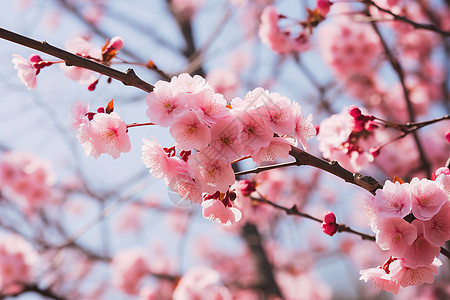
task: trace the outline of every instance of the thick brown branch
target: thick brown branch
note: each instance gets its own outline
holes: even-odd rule
[[[125,73],[114,69],[107,66],[74,54],[51,45],[45,41],[41,42],[15,33],[2,28],[0,28],[0,38],[34,49],[64,60],[68,66],[75,66],[91,70],[110,77],[120,81],[125,85],[136,87],[147,92],[153,91],[154,86],[140,79],[132,69],[128,69]]]
[[[41,288],[36,284],[22,284],[22,289],[18,292],[14,294],[12,294],[4,295],[0,294],[0,299],[4,299],[10,297],[17,297],[25,293],[32,292],[45,297],[48,299],[63,300],[67,299],[68,298],[62,296],[55,293],[49,288],[43,289],[45,288]]]

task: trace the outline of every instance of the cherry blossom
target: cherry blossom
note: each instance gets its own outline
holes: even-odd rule
[[[26,152],[15,151],[13,152],[4,152],[0,158],[0,191],[12,197],[26,213],[31,213],[35,211],[37,207],[50,202],[51,196],[51,189],[57,180],[49,162],[34,155]]]
[[[263,147],[257,151],[252,154],[252,159],[258,164],[260,164],[264,161],[269,161],[271,162],[278,158],[281,159],[287,159],[289,156],[289,152],[291,149],[291,143],[284,138],[278,137],[274,137],[270,143],[267,147]]]
[[[440,189],[436,182],[425,179],[420,180],[417,178],[413,178],[410,183],[411,187],[412,208],[412,212],[417,219],[422,220],[428,220],[432,218],[440,209],[445,202],[448,202],[448,197],[444,191]]]
[[[410,192],[410,188],[408,184],[401,184],[397,181],[394,183],[388,180],[385,183],[382,189],[378,189],[374,198],[374,204],[375,212],[377,216],[386,217],[398,217],[402,218],[409,214],[411,210],[412,204]]]
[[[71,127],[73,130],[77,130],[83,122],[84,121],[89,110],[89,104],[87,100],[85,104],[83,104],[81,100],[77,100],[73,105],[71,109],[72,119]]]
[[[210,199],[202,202],[201,207],[202,205],[202,212],[203,216],[207,219],[214,220],[224,225],[228,226],[237,222],[241,219],[242,215],[239,209],[233,207],[229,207],[225,206],[221,200],[215,199]]]
[[[423,266],[427,266],[433,262],[434,258],[438,256],[440,252],[440,247],[436,246],[426,239],[424,235],[423,222],[418,220],[414,220],[411,224],[415,226],[417,230],[417,237],[412,244],[408,246],[403,256],[404,260],[405,260],[404,265],[410,268],[414,268]]]
[[[424,222],[424,237],[432,243],[437,246],[442,246],[448,240],[450,240],[450,203],[448,200],[441,208],[439,212],[433,216],[430,220]]]
[[[405,252],[407,247],[415,241],[417,237],[417,230],[415,226],[409,223],[403,219],[399,217],[391,217],[387,218],[384,218],[377,223],[378,230],[376,237],[376,242],[380,245],[380,249],[387,250],[393,255],[397,257],[401,257]]]
[[[295,126],[294,133],[294,137],[296,138],[297,142],[301,144],[306,151],[308,149],[306,139],[309,139],[316,135],[316,130],[312,122],[312,115],[310,114],[305,118],[302,113],[301,106],[297,102],[293,102],[292,106],[292,110],[295,118],[294,122]]]
[[[149,271],[145,256],[143,250],[131,248],[122,250],[116,253],[114,257],[111,265],[113,274],[112,277],[112,281],[113,285],[119,288],[128,294],[133,295],[137,295],[139,291],[138,287],[140,283],[140,281]]]
[[[28,89],[36,89],[37,83],[36,77],[37,73],[36,69],[33,65],[33,61],[30,60],[35,56],[33,55],[32,54],[28,60],[19,55],[15,54],[13,56],[12,63],[14,64],[14,68],[18,71],[18,76]]]
[[[214,193],[217,191],[226,192],[230,186],[234,183],[235,179],[233,170],[230,164],[216,157],[209,156],[201,152],[196,152],[189,158],[188,163],[190,169],[193,173],[196,181],[201,187],[203,192],[210,193]]]
[[[11,234],[6,235],[2,234],[0,237],[0,290],[6,294],[18,293],[22,288],[20,283],[27,283],[31,281],[33,275],[33,271],[38,261],[38,253],[34,250],[32,245],[26,241],[19,235]]]
[[[174,138],[179,148],[184,150],[201,149],[205,148],[210,143],[211,139],[211,134],[210,130],[207,125],[201,123],[196,113],[192,111],[188,111],[176,117],[178,118],[172,123],[170,129],[170,133]]]
[[[129,152],[131,148],[130,140],[127,133],[127,129],[125,124],[117,113],[113,112],[109,114],[105,113],[98,113],[94,115],[92,123],[86,120],[79,126],[77,137],[84,150],[86,155],[98,158],[103,153],[109,154],[116,160],[122,152]]]
[[[283,18],[277,11],[275,7],[271,5],[266,7],[261,15],[261,21],[259,29],[259,36],[262,42],[270,47],[274,51],[280,54],[287,54],[287,53],[304,51],[309,49],[309,34],[305,31],[301,31],[298,35],[291,37],[290,29],[281,30],[278,25],[279,20]]]
[[[146,96],[146,100],[148,107],[147,111],[147,115],[150,119],[150,121],[163,127],[169,127],[175,118],[175,117],[184,111],[186,104],[181,94],[177,94],[172,88],[171,84],[167,82],[163,81],[159,81],[155,83],[155,87],[153,91]]]

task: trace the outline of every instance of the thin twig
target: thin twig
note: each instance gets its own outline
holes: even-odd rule
[[[277,204],[262,197],[260,198],[253,198],[252,196],[252,200],[270,205],[275,208],[282,210],[287,214],[289,215],[293,215],[303,217],[312,220],[316,222],[321,223],[324,221],[321,219],[316,218],[308,214],[299,211],[296,205],[294,205],[290,208],[285,207]],[[370,235],[362,233],[352,229],[348,226],[344,224],[337,224],[338,226],[338,232],[347,232],[358,235],[364,240],[368,240],[375,241],[375,236]]]
[[[64,60],[68,66],[75,66],[91,70],[110,77],[120,81],[125,85],[136,87],[144,91],[149,92],[153,91],[154,86],[140,79],[135,73],[133,69],[128,69],[125,73],[88,59],[82,57],[56,47],[49,44],[45,41],[41,42],[18,34],[7,30],[3,28],[0,28],[0,38],[34,49]]]
[[[377,24],[373,21],[371,24],[381,43],[385,53],[392,67],[397,74],[402,87],[407,108],[410,122],[415,122],[415,117],[412,104],[410,97],[409,91],[406,85],[405,75],[402,67],[399,61],[391,52],[387,44],[378,28]],[[422,145],[416,132],[412,133],[418,152],[419,152],[420,160],[422,165],[422,169],[426,172],[428,178],[432,177],[431,176],[430,163],[424,152]],[[370,15],[369,11],[365,12],[369,17]]]
[[[450,37],[450,32],[446,31],[443,30],[433,24],[429,24],[419,23],[413,21],[403,16],[398,15],[387,9],[381,7],[377,4],[371,0],[363,0],[369,5],[371,5],[377,8],[377,9],[390,15],[396,20],[401,21],[407,23],[411,25],[416,29],[422,29],[432,31],[440,34],[446,37]]]

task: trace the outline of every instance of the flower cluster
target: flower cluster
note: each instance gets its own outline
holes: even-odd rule
[[[130,151],[131,147],[126,125],[117,113],[113,112],[113,105],[111,101],[107,108],[99,107],[96,113],[88,112],[89,107],[87,101],[85,105],[81,101],[77,101],[72,108],[72,128],[78,131],[77,137],[84,150],[85,154],[98,158],[100,154],[105,153],[109,154],[115,159],[119,157],[121,153]]]
[[[281,30],[278,23],[281,19],[285,19],[286,17],[278,13],[274,6],[270,5],[266,7],[261,15],[261,21],[259,29],[259,36],[262,42],[268,46],[274,51],[280,54],[285,54],[293,52],[298,52],[308,50],[310,46],[309,40],[310,36],[308,32],[304,30],[300,31],[298,34],[291,36],[291,29]]]
[[[437,257],[440,252],[440,248],[450,237],[450,171],[446,168],[440,168],[434,181],[426,179],[413,178],[410,183],[405,183],[398,179],[394,182],[387,181],[382,189],[376,191],[376,195],[368,199],[368,211],[371,211],[371,226],[376,235],[376,241],[383,250],[389,251],[391,258],[381,267],[361,271],[361,279],[367,280],[374,280],[376,286],[388,291],[397,293],[399,288],[418,284],[426,282],[433,283],[433,273],[437,273],[437,266],[441,265]]]
[[[291,147],[299,142],[306,148],[306,140],[315,134],[311,115],[303,117],[300,105],[277,93],[271,93],[259,87],[246,94],[245,99],[235,98],[228,104],[222,95],[216,93],[202,77],[182,74],[177,77],[173,77],[170,82],[158,81],[153,92],[147,95],[147,114],[152,122],[163,127],[170,127],[169,131],[176,143],[176,148],[164,148],[155,141],[145,140],[142,149],[142,159],[154,177],[164,179],[167,185],[183,198],[195,203],[203,203],[202,193],[214,195],[218,192],[225,195],[236,179],[230,163],[237,159],[249,156],[258,164],[264,161],[273,161],[277,158],[287,158]],[[224,223],[230,218],[214,217]],[[222,202],[225,207],[232,207],[231,202]],[[181,159],[174,155],[178,148]],[[217,215],[208,209],[208,216]],[[204,205],[211,209],[212,202]],[[224,200],[223,195],[214,198]],[[215,201],[213,207],[219,207]],[[192,150],[197,151],[191,155]]]
[[[32,275],[33,269],[37,262],[38,255],[30,244],[21,237],[14,234],[0,235],[0,290],[5,294],[13,294],[21,291],[22,288],[21,283],[26,283],[30,281]]]
[[[319,144],[319,149],[325,158],[339,161],[344,167],[357,172],[369,162],[373,161],[377,152],[369,146],[375,143],[374,137],[372,133],[377,126],[373,121],[373,117],[362,114],[359,108],[353,105],[339,114],[335,114],[325,119],[321,122],[318,136]]]
[[[34,156],[34,154],[15,151],[16,152],[4,152],[0,159],[0,191],[12,197],[27,213],[32,212],[39,206],[47,202],[51,193],[51,189],[55,183],[56,178],[48,162]]]

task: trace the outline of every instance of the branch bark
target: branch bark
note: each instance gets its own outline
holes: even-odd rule
[[[128,69],[125,73],[88,59],[82,57],[69,52],[51,45],[45,41],[41,42],[7,30],[3,28],[0,28],[0,38],[34,49],[64,60],[68,66],[75,66],[91,70],[110,77],[120,81],[125,85],[133,86],[147,92],[153,91],[154,86],[140,79],[135,73],[133,69]]]

